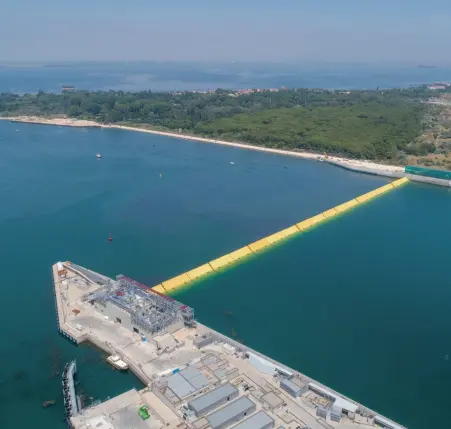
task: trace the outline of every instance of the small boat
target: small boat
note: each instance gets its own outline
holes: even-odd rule
[[[122,360],[121,359],[118,355],[112,355],[107,358],[107,362],[112,365],[115,369],[122,370],[127,370],[128,368],[128,364]]]
[[[111,232],[109,235],[108,241],[110,241],[110,243],[113,239]]]
[[[47,408],[49,406],[54,405],[56,404],[56,400],[47,400],[49,401],[44,401],[42,405],[43,405],[44,408]]]
[[[97,155],[96,153],[96,158],[101,159],[102,157],[100,153],[98,153]]]

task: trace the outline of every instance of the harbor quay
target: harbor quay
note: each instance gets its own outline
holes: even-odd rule
[[[70,262],[59,262],[52,266],[58,332],[76,345],[88,341],[122,362],[146,385],[142,390],[133,389],[104,402],[98,402],[84,408],[78,398],[73,377],[76,371],[76,361],[69,363],[63,375],[63,392],[68,426],[73,429],[270,429],[369,429],[375,427],[394,429],[406,428],[310,378],[250,348],[207,327],[196,321],[193,309],[128,277],[120,275],[113,279]]]

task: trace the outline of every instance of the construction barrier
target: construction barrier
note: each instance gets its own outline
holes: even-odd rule
[[[404,177],[360,196],[326,211],[273,234],[211,261],[210,262],[185,273],[168,280],[152,288],[159,293],[172,293],[189,283],[206,275],[222,269],[254,253],[261,251],[270,246],[294,235],[298,233],[306,231],[319,223],[345,212],[355,207],[395,188],[409,181]]]

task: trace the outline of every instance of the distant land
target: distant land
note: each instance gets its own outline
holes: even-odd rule
[[[439,90],[426,85],[405,89],[377,90],[340,90],[271,88],[231,90],[220,89],[207,91],[140,92],[71,90],[72,85],[66,85],[71,89],[60,94],[40,92],[36,94],[0,94],[0,116],[7,117],[15,116],[66,117],[82,120],[94,121],[100,124],[113,124],[173,132],[212,139],[243,143],[270,148],[334,155],[347,158],[372,160],[393,165],[417,164],[451,169],[450,144],[448,139],[451,135],[450,106],[444,102],[429,103],[431,97],[445,98],[451,94],[450,86],[444,86]]]
[[[0,92],[36,93],[40,90],[48,92],[61,92],[61,84],[67,84],[90,91],[107,90],[118,90],[135,92],[149,89],[153,91],[204,90],[220,88],[229,89],[286,87],[291,88],[361,89],[375,89],[406,88],[432,82],[446,82],[450,80],[451,72],[451,65],[439,65],[435,68],[419,68],[418,63],[408,64],[397,63],[377,64],[314,62],[279,63],[231,62],[157,62],[153,61],[107,62],[90,62],[4,63],[0,67]]]

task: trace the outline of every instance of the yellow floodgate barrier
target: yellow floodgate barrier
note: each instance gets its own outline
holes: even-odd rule
[[[260,251],[298,233],[306,231],[319,223],[345,212],[380,195],[400,186],[409,180],[404,177],[360,196],[350,201],[346,202],[326,211],[273,234],[211,261],[201,266],[163,282],[153,287],[157,292],[165,294],[173,292],[202,277],[222,269],[238,261],[243,258]]]

